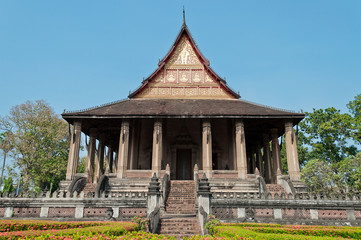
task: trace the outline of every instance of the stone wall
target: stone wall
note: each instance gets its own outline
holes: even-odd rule
[[[211,213],[224,222],[268,222],[286,224],[350,225],[361,226],[361,195],[336,195],[328,196],[324,195],[294,194],[284,194],[278,195],[251,193],[227,192],[217,192],[211,194],[210,198],[211,202]],[[148,192],[121,192],[109,194],[104,193],[99,197],[84,196],[84,193],[71,195],[63,191],[57,191],[50,196],[50,193],[43,193],[38,196],[34,195],[14,197],[13,195],[0,198],[0,218],[33,218],[79,220],[105,220],[106,211],[111,207],[113,211],[113,218],[120,220],[130,220],[132,217],[147,214],[147,204]]]
[[[280,196],[276,194],[273,196],[270,194],[254,194],[232,193],[213,193],[212,200],[212,213],[217,218],[227,222],[241,222],[245,221],[266,222],[297,224],[314,224],[337,225],[361,225],[361,195],[336,195],[331,196],[321,195],[298,194],[294,195],[291,194],[287,195],[283,194]]]
[[[111,207],[113,211],[113,218],[120,220],[129,220],[135,216],[146,215],[147,211],[147,192],[122,192],[109,194],[104,194],[100,197],[84,196],[83,192],[79,194],[75,194],[71,196],[67,193],[63,191],[54,192],[50,197],[50,193],[43,193],[38,196],[34,195],[30,196],[21,196],[17,197],[13,196],[7,196],[0,198],[0,217],[7,218],[59,218],[71,220],[82,219],[105,220],[106,216],[106,211]]]

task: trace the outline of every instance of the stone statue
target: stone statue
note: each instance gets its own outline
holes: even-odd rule
[[[105,215],[105,220],[110,221],[115,221],[115,217],[114,219],[113,214],[114,213],[112,208],[110,207],[108,208],[107,209]]]

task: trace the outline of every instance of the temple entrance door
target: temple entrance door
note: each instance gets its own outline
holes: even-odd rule
[[[192,159],[192,153],[191,149],[177,149],[176,168],[176,179],[179,180],[191,180],[192,178],[191,169],[192,171],[191,165]]]

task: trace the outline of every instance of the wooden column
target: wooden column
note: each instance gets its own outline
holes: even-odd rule
[[[203,171],[206,175],[209,179],[212,175],[212,139],[211,128],[211,124],[209,120],[204,120],[202,124],[202,165]]]
[[[94,170],[94,165],[96,146],[96,139],[94,135],[94,130],[91,130],[90,132],[88,150],[86,162],[86,167],[85,172],[87,176],[88,179],[88,183],[92,183],[93,182]]]
[[[272,175],[271,157],[270,151],[269,138],[269,134],[263,134],[263,158],[265,165],[265,175],[266,183],[271,183]]]
[[[79,154],[81,135],[81,122],[75,120],[74,124],[73,131],[71,135],[70,145],[68,161],[66,177],[66,180],[73,180],[77,170],[79,158]]]
[[[259,142],[257,142],[256,147],[256,159],[257,165],[256,163],[258,170],[259,168],[260,176],[264,176],[263,166],[263,162],[261,149],[262,147],[261,148],[261,143]]]
[[[287,159],[288,171],[290,176],[290,180],[293,181],[300,181],[300,172],[298,156],[296,140],[296,138],[293,127],[293,123],[290,121],[285,123],[285,135],[286,147]]]
[[[278,129],[276,128],[272,128],[271,130],[272,148],[273,168],[274,166],[273,170],[274,182],[276,182],[276,178],[278,170],[282,172],[282,166],[280,153],[280,149],[278,139]]]
[[[236,122],[236,152],[237,164],[238,178],[243,179],[247,179],[247,162],[246,145],[244,128],[244,124],[243,121],[240,121]]]
[[[120,137],[119,144],[117,164],[118,164],[117,169],[117,178],[124,178],[126,177],[126,173],[128,161],[129,145],[129,122],[128,120],[124,120],[121,125]]]
[[[251,155],[250,158],[252,166],[251,169],[251,173],[253,174],[255,173],[256,165],[255,150],[256,149],[252,149]]]
[[[158,120],[154,122],[153,136],[152,165],[152,176],[155,172],[158,178],[159,177],[160,177],[161,164],[162,158],[163,149],[162,148],[162,122],[159,120]]]
[[[108,147],[108,150],[106,158],[106,168],[105,173],[107,174],[112,172],[113,158],[113,149],[110,147]]]
[[[95,170],[94,183],[98,183],[99,179],[103,174],[104,158],[104,153],[105,147],[102,141],[100,139],[98,145],[98,150],[95,165]]]

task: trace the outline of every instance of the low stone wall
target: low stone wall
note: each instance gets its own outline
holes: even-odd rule
[[[361,226],[361,195],[339,195],[333,196],[301,194],[287,194],[275,195],[268,194],[228,192],[214,192],[206,198],[210,200],[211,213],[224,222],[240,222],[247,221],[280,223],[285,224],[310,224],[333,225],[357,225]],[[135,216],[143,215],[147,215],[147,207],[148,192],[119,192],[103,193],[100,197],[90,194],[84,197],[84,193],[71,195],[64,191],[57,191],[50,196],[50,193],[43,193],[38,196],[34,195],[15,197],[12,195],[0,198],[0,218],[37,218],[73,220],[105,220],[107,210],[112,207],[113,213],[113,218],[120,220],[129,220]]]
[[[141,214],[146,215],[147,211],[147,192],[123,192],[108,194],[110,195],[104,194],[100,197],[84,196],[83,193],[70,196],[64,192],[56,192],[50,197],[49,193],[42,194],[38,197],[34,195],[21,197],[8,196],[0,198],[0,218],[40,218],[75,219],[104,220],[106,217],[106,211],[111,207],[113,211],[113,218],[120,220],[128,220]]]
[[[297,224],[310,224],[343,225],[361,225],[361,196],[343,195],[331,196],[302,194],[291,195],[293,194],[277,196],[277,194],[273,195],[232,193],[213,193],[212,198],[212,213],[217,218],[227,222],[241,222],[246,221],[267,222]]]

